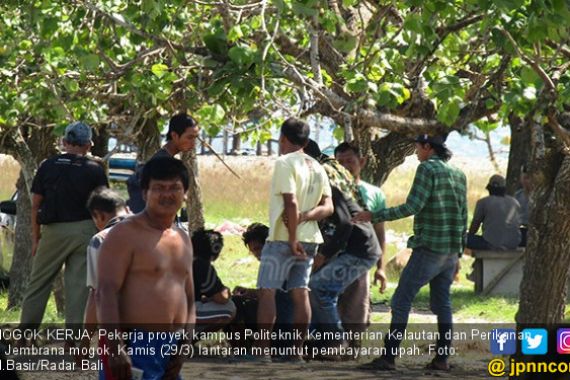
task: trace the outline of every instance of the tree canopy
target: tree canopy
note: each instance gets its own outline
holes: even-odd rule
[[[5,1],[0,7],[0,125],[3,129],[28,123],[54,126],[57,133],[71,119],[81,119],[96,124],[113,124],[132,135],[146,119],[188,108],[213,135],[227,124],[247,129],[254,138],[269,138],[265,128],[278,122],[276,115],[321,113],[336,120],[341,127],[349,122],[355,129],[370,128],[415,133],[420,129],[464,129],[472,122],[485,131],[506,123],[512,113],[524,116],[537,104],[541,91],[557,92],[548,105],[560,110],[570,96],[570,76],[566,70],[570,55],[567,43],[570,12],[565,0],[375,1],[276,0],[272,1],[212,1],[152,0],[62,1],[45,0],[29,2]]]

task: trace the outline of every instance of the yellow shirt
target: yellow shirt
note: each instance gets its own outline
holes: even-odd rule
[[[319,204],[323,196],[331,197],[331,190],[328,178],[324,169],[316,160],[301,152],[294,152],[279,157],[276,161],[272,181],[270,199],[270,228],[268,240],[273,241],[289,241],[288,231],[283,221],[284,203],[283,194],[295,194],[300,212],[309,211]],[[316,221],[309,221],[301,224],[297,227],[297,240],[306,243],[323,243],[322,237]]]

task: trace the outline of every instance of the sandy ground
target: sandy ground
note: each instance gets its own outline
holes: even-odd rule
[[[430,371],[423,368],[424,363],[414,362],[403,360],[396,371],[383,372],[379,371],[369,371],[358,369],[357,366],[365,362],[311,362],[304,364],[264,363],[232,363],[225,359],[198,358],[189,360],[184,365],[181,373],[182,379],[229,379],[233,380],[262,379],[282,380],[287,379],[309,379],[313,380],[338,379],[407,379],[411,380],[416,379],[480,379],[489,377],[486,370],[487,364],[486,360],[458,361],[453,361],[454,367],[450,372]],[[22,380],[43,379],[50,380],[65,379],[94,380],[98,378],[96,371],[89,371],[83,372],[78,371],[74,372],[29,372],[20,374]]]

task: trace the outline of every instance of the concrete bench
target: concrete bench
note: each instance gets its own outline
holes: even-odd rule
[[[473,266],[473,279],[475,283],[475,293],[485,295],[499,295],[518,296],[520,283],[522,279],[524,262],[524,248],[520,248],[516,250],[506,251],[473,251],[473,256],[475,259]]]

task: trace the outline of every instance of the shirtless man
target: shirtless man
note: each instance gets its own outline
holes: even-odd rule
[[[195,312],[192,270],[192,246],[188,235],[173,224],[177,211],[181,206],[189,186],[188,171],[181,161],[171,157],[161,157],[150,160],[144,167],[141,178],[141,185],[146,206],[142,212],[118,224],[110,231],[101,248],[98,264],[98,280],[96,297],[98,321],[107,331],[107,342],[111,355],[102,359],[104,368],[99,378],[132,379],[131,367],[143,370],[145,378],[176,378],[182,366],[182,355],[162,356],[160,350],[166,346],[181,347],[181,334],[169,334],[177,337],[167,341],[150,338],[153,331],[175,332],[181,328],[191,331],[195,322]],[[141,332],[145,334],[143,339],[111,339],[111,333],[125,336],[125,332],[139,336]],[[143,344],[142,355],[130,355],[122,347],[134,347]]]

